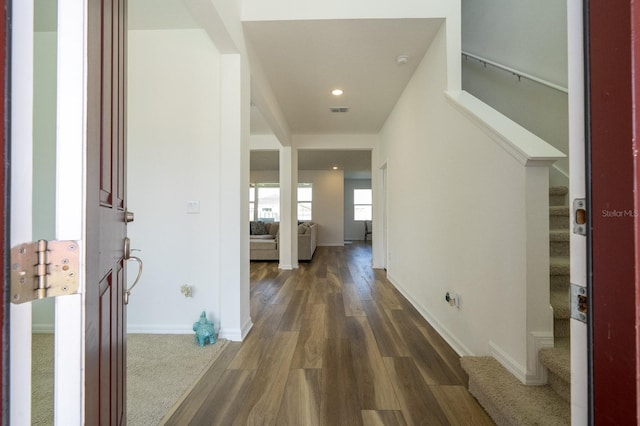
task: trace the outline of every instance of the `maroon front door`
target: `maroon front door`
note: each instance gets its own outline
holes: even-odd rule
[[[126,423],[126,319],[124,302],[125,280],[124,240],[126,236],[125,213],[126,206],[125,171],[126,63],[126,0],[89,0],[88,21],[89,44],[88,49],[87,186],[87,237],[86,323],[85,424],[120,425]]]
[[[8,312],[8,289],[9,283],[5,272],[3,282],[2,302],[0,304],[0,347],[2,351],[0,358],[0,383],[2,387],[0,391],[0,413],[2,413],[0,420],[4,425],[9,423],[8,409],[8,387],[9,375],[7,374],[8,360],[8,354],[5,350],[5,341],[8,337],[8,332],[6,328],[9,324],[5,320],[5,316]],[[0,134],[2,138],[2,147],[0,150],[0,164],[5,165],[6,152],[9,140],[4,123],[8,121],[8,112],[5,108],[5,100],[7,95],[6,76],[5,68],[7,63],[6,58],[7,48],[6,44],[7,42],[5,30],[6,28],[6,5],[5,0],[0,0],[0,99],[2,99],[0,106]],[[5,184],[6,165],[0,172],[0,209],[3,213],[3,221],[0,227],[0,241],[2,241],[2,245],[0,245],[0,265],[2,271],[6,271],[6,267],[5,250],[9,243],[4,239],[9,237],[5,234],[6,225],[8,216],[7,207],[4,202],[7,191]]]
[[[638,73],[640,67],[637,43],[639,24],[637,3],[631,1],[589,0],[588,5],[587,28],[588,64],[588,129],[590,146],[589,177],[591,213],[590,225],[590,256],[592,339],[591,421],[597,424],[638,424],[638,309],[639,286],[637,266],[640,253],[636,236],[640,226],[637,159],[639,118],[638,113]]]

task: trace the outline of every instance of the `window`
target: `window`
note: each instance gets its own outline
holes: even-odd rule
[[[266,222],[279,222],[280,218],[279,212],[280,206],[280,193],[279,184],[275,183],[259,183],[250,185],[249,205],[250,209],[249,216],[250,220],[254,220]]]
[[[275,183],[258,183],[256,184],[251,184],[249,190],[249,221],[280,222],[280,191],[279,184]],[[297,192],[298,204],[297,208],[299,221],[310,221],[312,218],[312,183],[299,183]]]
[[[255,218],[255,206],[256,208],[255,200],[255,196],[256,188],[255,184],[250,184],[249,193],[249,220],[254,222]]]
[[[312,218],[312,183],[298,183],[297,197],[298,205],[297,211],[298,221],[310,221]]]
[[[372,189],[354,189],[354,220],[359,221],[372,220]]]

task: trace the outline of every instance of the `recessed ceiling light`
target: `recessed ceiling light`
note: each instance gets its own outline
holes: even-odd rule
[[[331,93],[335,96],[339,96],[343,94],[344,93],[342,89],[333,89]]]
[[[338,166],[333,166],[332,169],[334,170],[338,170]]]

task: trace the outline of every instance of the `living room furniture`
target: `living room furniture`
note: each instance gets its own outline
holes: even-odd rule
[[[266,222],[252,221],[250,224],[250,260],[255,261],[264,261],[268,260],[273,261],[279,260],[279,222]],[[318,225],[312,222],[303,222],[298,225],[298,260],[306,261],[311,260],[317,246],[317,241]]]

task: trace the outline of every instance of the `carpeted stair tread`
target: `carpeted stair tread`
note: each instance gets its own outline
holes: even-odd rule
[[[567,257],[552,257],[550,260],[550,275],[570,275],[570,259]]]
[[[570,309],[569,296],[568,291],[556,290],[550,290],[550,303],[554,311],[554,319],[569,319],[571,315]]]
[[[561,229],[569,229],[570,225],[570,221],[569,217],[570,211],[569,207],[565,206],[549,206],[549,225],[550,229],[554,230]]]
[[[568,257],[570,254],[570,237],[569,228],[563,229],[555,229],[549,231],[550,255],[552,257],[561,257],[563,256]]]
[[[549,190],[549,205],[566,205],[566,196],[569,190],[565,187],[551,187]]]
[[[570,234],[568,229],[559,229],[555,230],[550,230],[549,236],[551,241],[566,242],[570,241]]]
[[[469,376],[469,387],[471,392],[498,424],[523,425],[570,425],[570,405],[556,394],[549,386],[526,386],[521,383],[494,359],[490,357],[462,357],[461,362],[463,367]]]
[[[549,195],[567,195],[568,193],[568,188],[564,186],[555,186],[549,188]]]
[[[542,364],[555,374],[566,382],[570,382],[571,371],[570,368],[570,349],[566,347],[555,347],[551,348],[544,348],[539,351],[539,359]]]
[[[551,206],[549,207],[550,215],[553,216],[563,216],[568,218],[570,214],[570,208],[567,206]]]

